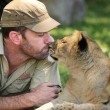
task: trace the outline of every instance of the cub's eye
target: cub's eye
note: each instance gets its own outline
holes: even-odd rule
[[[68,43],[63,39],[62,38],[61,43]]]

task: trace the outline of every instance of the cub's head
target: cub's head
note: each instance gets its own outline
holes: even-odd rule
[[[75,31],[73,35],[67,36],[63,38],[59,39],[54,42],[50,44],[50,47],[49,51],[51,56],[56,60],[58,60],[64,63],[68,62],[66,61],[72,62],[74,59],[74,61],[77,60],[81,60],[79,61],[86,59],[88,55],[92,55],[94,53],[92,53],[95,49],[97,54],[97,50],[101,50],[100,49],[97,44],[88,37],[86,36],[88,35],[83,32],[79,31]]]

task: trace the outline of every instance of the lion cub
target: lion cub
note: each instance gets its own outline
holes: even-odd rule
[[[97,43],[93,41],[83,32],[79,31],[74,31],[76,32],[72,35],[59,39],[50,45],[50,54],[54,59],[59,61],[66,65],[69,71],[69,78],[67,82],[66,86],[60,96],[56,99],[51,102],[46,104],[38,109],[41,110],[110,110],[110,62],[109,58],[105,55],[97,44]]]

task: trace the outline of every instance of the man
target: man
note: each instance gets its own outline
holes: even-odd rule
[[[56,63],[53,61],[49,61],[47,60],[48,54],[48,46],[51,41],[52,43],[52,38],[49,34],[48,32],[59,25],[60,24],[49,16],[45,6],[40,2],[36,0],[14,0],[11,2],[4,8],[3,13],[1,19],[1,27],[2,35],[0,35],[0,110],[5,110],[24,109],[32,107],[38,107],[52,100],[57,97],[60,90],[53,85],[60,85],[60,81],[59,74],[58,72]]]

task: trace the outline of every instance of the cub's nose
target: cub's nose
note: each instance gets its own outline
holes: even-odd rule
[[[56,41],[49,43],[49,49],[55,49],[57,45]]]
[[[49,44],[49,48],[52,48],[53,42],[52,42],[50,43]]]

